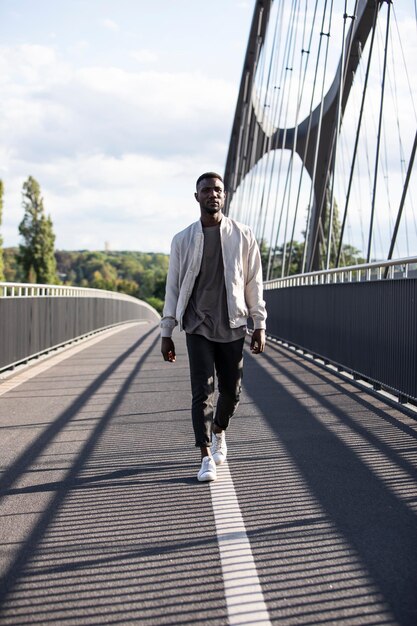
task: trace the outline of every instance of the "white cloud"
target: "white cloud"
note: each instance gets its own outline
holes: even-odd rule
[[[224,100],[228,105],[228,100],[235,91],[225,81],[206,77],[202,72],[183,72],[171,73],[152,71],[132,72],[115,67],[97,67],[79,69],[78,77],[82,85],[98,92],[109,94],[116,98],[128,100],[136,104],[146,103],[163,104],[166,108],[191,110],[195,105],[206,107],[214,106],[218,109],[225,108]]]
[[[206,168],[204,161],[191,162],[185,157],[173,159],[160,159],[134,154],[127,154],[118,159],[101,154],[81,155],[76,159],[63,159],[33,166],[30,172],[41,184],[46,212],[51,214],[57,239],[57,248],[80,249],[84,248],[103,249],[105,241],[109,241],[113,249],[135,249],[168,252],[172,235],[198,217],[198,207],[193,197],[196,174]],[[27,175],[23,173],[27,163],[13,163],[13,170],[22,173],[8,179],[5,198],[5,213],[10,217],[4,234],[7,239],[11,220],[16,226],[23,216],[21,205],[21,187]]]
[[[37,89],[51,82],[55,83],[68,81],[68,76],[69,68],[64,62],[58,59],[55,48],[43,45],[24,44],[17,46],[0,46],[0,85],[7,86],[8,90],[29,89]]]
[[[127,152],[137,152],[154,155],[204,152],[223,141],[228,132],[235,100],[236,88],[222,79],[210,78],[199,72],[166,73],[153,71],[129,71],[115,67],[102,68],[98,66],[73,69],[59,59],[53,50],[46,47],[20,47],[14,55],[12,50],[0,50],[0,59],[4,96],[0,104],[0,128],[4,140],[10,144],[20,159],[48,160],[58,155],[101,152],[118,156]],[[33,72],[26,69],[26,60],[31,56]]]
[[[138,62],[142,64],[148,64],[155,63],[158,59],[158,55],[155,51],[148,49],[141,49],[137,50],[131,51],[130,56]]]
[[[56,246],[65,249],[103,248],[105,241],[110,241],[112,249],[136,249],[168,252],[172,235],[199,216],[193,195],[195,179],[203,169],[223,169],[236,89],[224,81],[207,77],[202,72],[180,72],[173,74],[150,71],[129,71],[114,67],[86,67],[76,70],[63,61],[54,49],[46,46],[18,46],[0,49],[0,62],[3,97],[0,103],[0,130],[3,140],[1,174],[6,187],[3,232],[5,245],[16,245],[17,227],[22,217],[21,190],[24,181],[30,174],[40,182],[47,212],[51,214],[57,239]]]
[[[80,57],[81,56],[85,55],[88,50],[89,50],[90,46],[89,42],[86,40],[78,40],[73,43],[69,46],[68,47],[68,51],[72,54]]]
[[[101,25],[105,28],[112,31],[116,32],[120,30],[120,26],[113,20],[109,18],[105,18],[101,20]]]

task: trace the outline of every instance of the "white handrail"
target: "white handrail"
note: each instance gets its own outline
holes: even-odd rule
[[[69,286],[67,285],[53,285],[26,283],[4,282],[0,282],[0,297],[52,297],[90,297],[107,298],[129,300],[137,301],[138,299],[123,293],[98,289]]]
[[[416,265],[415,269],[417,273],[417,257],[410,257],[408,258],[391,260],[331,269],[293,275],[282,278],[269,280],[264,282],[264,289],[273,289],[287,287],[313,285],[346,282],[356,282],[364,280],[368,281],[373,280],[383,280],[385,277],[385,269],[388,273],[387,278],[407,278],[412,265]]]
[[[124,293],[113,291],[64,285],[51,285],[27,283],[4,282],[0,282],[0,298],[51,297],[85,297],[105,299],[113,299],[133,302],[154,311],[153,307],[144,301]]]

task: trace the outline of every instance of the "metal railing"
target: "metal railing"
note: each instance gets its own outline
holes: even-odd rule
[[[159,323],[160,317],[157,311],[146,302],[122,293],[96,289],[66,286],[2,282],[0,286],[0,371],[101,330],[130,321],[145,321],[154,325]]]
[[[89,297],[102,298],[140,302],[152,309],[148,304],[129,295],[123,293],[112,291],[63,285],[50,285],[26,283],[0,282],[0,297]]]
[[[267,327],[270,336],[323,360],[352,375],[356,378],[367,380],[375,386],[395,394],[402,401],[417,403],[417,257],[408,258],[317,272],[268,281],[265,285],[264,295],[268,312]]]
[[[317,271],[305,274],[298,274],[270,280],[264,282],[264,290],[288,287],[358,282],[378,280],[408,278],[412,275],[417,276],[417,257],[410,257],[410,258],[390,260],[391,261],[376,262],[326,270]]]

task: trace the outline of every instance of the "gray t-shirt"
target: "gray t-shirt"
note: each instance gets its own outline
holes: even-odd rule
[[[227,299],[224,276],[224,271],[220,235],[220,224],[210,227],[203,227],[204,241],[203,256],[200,271],[195,283],[183,320],[183,326],[185,331],[190,334],[200,334],[210,340],[220,342],[230,342],[242,338],[246,332],[246,325],[234,329],[230,328],[227,304]]]

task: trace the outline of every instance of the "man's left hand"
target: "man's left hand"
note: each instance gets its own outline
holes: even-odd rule
[[[250,347],[252,353],[256,354],[264,352],[265,346],[265,329],[257,329],[253,331]]]

